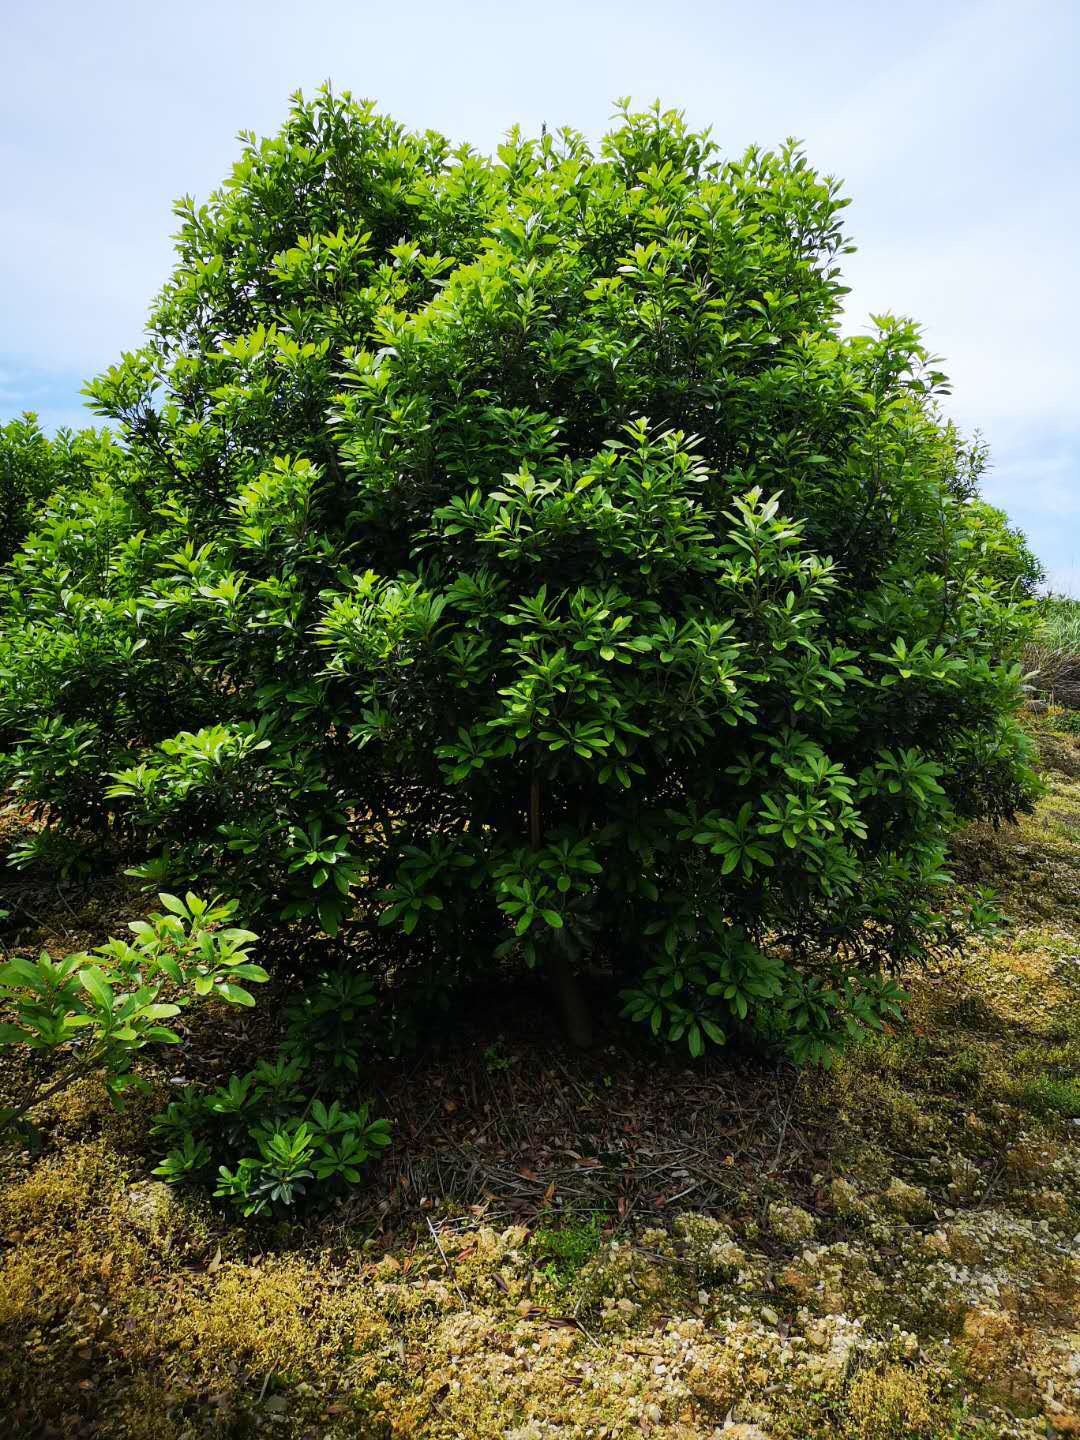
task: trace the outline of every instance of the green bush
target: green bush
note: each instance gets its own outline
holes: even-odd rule
[[[82,551],[86,537],[78,532],[78,510],[63,514],[64,491],[93,490],[101,477],[114,474],[124,457],[106,432],[61,430],[51,439],[41,430],[36,414],[28,412],[0,426],[0,565],[10,560],[39,520],[47,501],[56,497],[54,515],[62,529],[65,525],[78,550]]]
[[[319,976],[314,984],[308,986],[286,1007],[283,1052],[324,1077],[357,1076],[371,1049],[370,1036],[366,1034],[362,1022],[365,1013],[377,1003],[372,984],[367,977],[346,971],[330,971]]]
[[[34,414],[29,412],[0,426],[0,563],[6,562],[25,539],[39,505],[57,484],[60,452],[64,449],[64,437],[53,445],[41,430]]]
[[[262,1061],[246,1074],[232,1076],[225,1085],[209,1093],[188,1092],[156,1117],[152,1130],[173,1143],[154,1172],[170,1184],[207,1183],[215,1176],[215,1193],[245,1217],[265,1213],[282,1215],[316,1199],[325,1200],[358,1182],[367,1163],[391,1142],[388,1121],[370,1119],[366,1103],[352,1110],[335,1099],[329,1105],[305,1092],[306,1063],[283,1055],[274,1061]]]
[[[118,1106],[126,1090],[146,1084],[131,1068],[137,1053],[149,1044],[176,1044],[180,1036],[161,1022],[174,1019],[193,1000],[212,999],[249,1006],[255,1001],[243,983],[263,983],[268,977],[264,969],[250,961],[249,945],[257,938],[252,932],[228,925],[237,908],[233,901],[204,901],[190,893],[183,899],[167,894],[158,896],[166,910],[129,925],[135,940],[110,939],[90,953],[80,952],[55,959],[42,950],[37,960],[12,955],[0,969],[0,1045],[54,1057],[58,1063],[44,1075],[35,1070],[14,1106],[0,1111],[0,1128],[15,1128],[36,1105],[86,1074],[100,1071],[110,1096]]]
[[[371,1057],[373,1030],[386,1028],[383,1015],[376,1026],[364,1024],[376,1002],[371,983],[361,975],[340,970],[325,972],[298,993],[284,1010],[282,1039],[277,1054],[211,1092],[190,1088],[155,1119],[152,1132],[165,1137],[169,1147],[155,1173],[171,1184],[215,1185],[213,1193],[245,1217],[264,1213],[284,1215],[303,1205],[331,1199],[359,1181],[368,1162],[391,1142],[389,1121],[371,1119],[367,1102],[350,1107],[363,1063]]]
[[[912,324],[883,317],[869,336],[841,337],[842,197],[793,144],[728,160],[673,113],[627,111],[596,153],[572,130],[528,140],[515,130],[490,161],[432,134],[412,135],[364,104],[326,93],[296,102],[277,139],[247,137],[229,182],[204,205],[180,203],[177,267],[154,305],[147,344],[87,387],[118,435],[124,461],[64,504],[82,506],[78,536],[50,511],[12,565],[3,600],[0,717],[9,783],[57,830],[120,857],[150,886],[215,879],[264,924],[287,923],[294,938],[342,930],[356,966],[414,994],[439,993],[497,961],[550,967],[579,1034],[586,1028],[572,979],[591,955],[615,970],[628,1014],[696,1053],[741,1027],[780,1040],[797,1059],[826,1058],[846,1033],[896,1011],[895,968],[952,941],[943,845],[958,816],[1010,816],[1032,794],[1025,742],[1014,720],[1032,574],[1022,543],[976,495],[982,457],[938,413],[946,381]]]

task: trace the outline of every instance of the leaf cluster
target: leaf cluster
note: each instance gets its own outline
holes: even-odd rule
[[[237,910],[235,901],[203,900],[190,891],[184,899],[163,892],[159,898],[165,910],[128,925],[133,939],[111,938],[91,952],[76,952],[55,960],[43,950],[36,959],[14,954],[0,969],[0,1003],[7,1018],[0,1025],[0,1046],[18,1048],[55,1058],[59,1063],[46,1078],[35,1077],[16,1106],[0,1113],[4,1126],[14,1126],[39,1102],[89,1072],[101,1071],[110,1096],[118,1106],[126,1090],[146,1084],[131,1069],[137,1054],[149,1044],[177,1044],[181,1036],[169,1025],[191,1002],[211,999],[250,1007],[255,1001],[247,985],[267,981],[267,972],[249,958],[254,933],[229,924]]]

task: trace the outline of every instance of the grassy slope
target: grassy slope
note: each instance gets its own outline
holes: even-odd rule
[[[392,1104],[401,1140],[357,1209],[292,1232],[245,1232],[149,1181],[145,1108],[115,1118],[89,1082],[57,1103],[43,1121],[50,1139],[41,1157],[8,1157],[0,1194],[0,1431],[12,1436],[416,1436],[473,1440],[604,1437],[911,1440],[1080,1434],[1080,739],[1042,732],[1049,791],[1035,818],[998,832],[970,829],[957,844],[961,871],[1002,890],[1010,929],[942,973],[915,980],[908,1026],[851,1054],[829,1074],[786,1075],[729,1061],[704,1072],[619,1065],[618,1053],[561,1061],[561,1130],[545,1149],[534,1124],[489,1155],[484,1134],[506,1110],[523,1111],[523,1072],[539,1063],[513,1036],[486,1053],[475,1036],[436,1096],[438,1143],[473,1159],[448,1170]],[[435,1072],[412,1080],[417,1091],[436,1084]]]

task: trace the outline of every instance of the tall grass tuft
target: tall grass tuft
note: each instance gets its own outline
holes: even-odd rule
[[[1046,644],[1057,651],[1080,656],[1080,599],[1056,595],[1050,595],[1045,598],[1040,606]]]
[[[1040,696],[1051,703],[1080,710],[1080,600],[1060,595],[1048,595],[1039,604],[1041,626],[1035,639],[1025,652],[1025,667],[1033,676],[1033,686]]]

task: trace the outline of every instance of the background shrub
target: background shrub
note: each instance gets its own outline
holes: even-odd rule
[[[59,437],[54,446],[40,429],[33,414],[27,413],[0,426],[0,562],[7,561],[25,538],[37,508],[54,487],[57,477],[57,453],[64,449],[66,437]]]
[[[295,105],[276,140],[248,137],[228,183],[204,205],[180,202],[176,265],[151,314],[147,343],[87,387],[122,453],[42,519],[11,565],[3,599],[1,718],[9,783],[55,827],[120,853],[149,886],[214,877],[266,924],[348,935],[353,963],[430,994],[499,960],[551,967],[579,1034],[586,1028],[572,979],[587,955],[604,957],[620,977],[627,1014],[696,1053],[742,1026],[781,1040],[797,1058],[826,1058],[846,1032],[896,1010],[894,969],[954,938],[942,911],[945,840],[958,815],[1010,816],[1032,793],[1025,742],[1012,717],[1037,561],[976,489],[983,458],[938,412],[947,381],[911,323],[882,316],[869,336],[840,336],[843,198],[792,143],[726,160],[674,112],[627,110],[595,153],[570,129],[531,140],[514,130],[491,160],[326,92]]]

